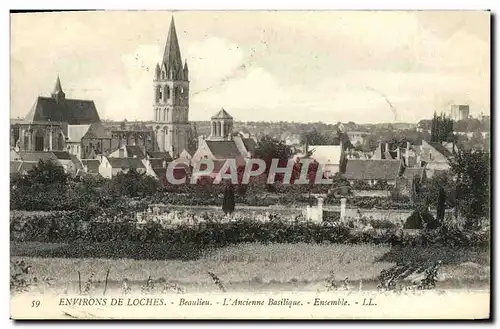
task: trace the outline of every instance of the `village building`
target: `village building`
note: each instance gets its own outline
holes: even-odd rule
[[[351,159],[347,160],[346,169],[344,176],[349,182],[353,186],[360,182],[369,186],[373,186],[379,183],[384,182],[391,186],[395,186],[398,178],[402,175],[404,168],[403,162],[400,160],[366,160]]]
[[[111,178],[121,173],[126,173],[130,170],[134,170],[141,174],[146,173],[146,168],[141,160],[142,159],[130,157],[126,158],[114,157],[110,157],[102,156],[99,167],[99,173],[102,177],[107,178]]]
[[[426,169],[426,176],[430,178],[439,173],[449,171],[451,168],[450,164],[450,160],[454,157],[453,153],[446,147],[442,144],[438,142],[429,142],[424,140],[422,143],[420,152],[418,160]]]

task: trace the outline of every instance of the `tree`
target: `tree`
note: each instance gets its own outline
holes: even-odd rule
[[[490,156],[487,152],[471,150],[469,151],[462,151],[461,149],[451,163],[452,171],[456,176],[457,205],[457,209],[460,215],[464,217],[466,226],[470,228],[476,228],[481,218],[489,216],[490,203]]]
[[[225,215],[234,213],[235,207],[235,201],[234,186],[230,183],[228,183],[225,187],[222,208],[222,209]]]
[[[301,137],[301,144],[318,145],[327,145],[331,144],[331,138],[319,132],[315,129],[311,131],[304,133]]]
[[[287,161],[292,157],[292,151],[291,147],[287,145],[283,142],[269,136],[270,135],[264,135],[259,141],[255,150],[255,158],[258,158],[264,160],[266,164],[266,173],[268,173],[272,160],[273,159],[278,159],[280,164],[286,166]]]
[[[439,190],[439,194],[437,202],[437,206],[436,219],[441,222],[444,220],[445,210],[445,205],[446,197],[444,189],[441,187]]]
[[[444,114],[437,116],[435,112],[431,124],[431,141],[434,142],[452,141],[453,135],[453,120]]]
[[[60,184],[64,185],[68,183],[69,175],[65,172],[63,167],[49,160],[50,161],[39,160],[38,164],[32,169],[28,171],[27,175],[24,177],[27,181],[33,184],[37,183],[43,185]]]

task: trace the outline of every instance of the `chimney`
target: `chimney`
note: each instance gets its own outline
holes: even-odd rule
[[[387,141],[385,144],[385,152],[389,152],[390,151],[389,148],[389,144]]]
[[[396,150],[397,153],[396,158],[397,159],[401,159],[401,153],[399,145]]]

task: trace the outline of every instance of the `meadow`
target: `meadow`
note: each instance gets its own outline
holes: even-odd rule
[[[347,277],[350,286],[356,289],[361,286],[363,290],[375,289],[378,282],[378,276],[382,270],[410,262],[429,265],[439,260],[444,261],[440,271],[438,288],[489,288],[489,254],[486,250],[463,249],[440,247],[393,247],[385,245],[362,244],[300,243],[273,243],[269,244],[245,243],[198,251],[198,255],[189,260],[183,260],[168,253],[169,246],[160,244],[156,248],[159,253],[163,252],[163,259],[132,259],[124,257],[97,258],[85,257],[72,257],[66,252],[60,252],[65,257],[57,257],[57,250],[74,249],[82,250],[85,246],[70,244],[55,244],[31,242],[11,242],[11,251],[12,261],[23,260],[32,266],[33,271],[39,278],[48,277],[53,280],[49,289],[64,293],[78,292],[78,271],[84,284],[91,273],[95,273],[94,289],[102,291],[106,274],[109,268],[108,289],[113,290],[121,289],[123,280],[128,279],[132,291],[139,291],[150,276],[158,290],[167,282],[181,286],[189,292],[219,290],[207,272],[215,273],[228,291],[298,290],[303,291],[326,291],[326,281],[334,278],[340,287]],[[112,249],[117,247],[111,243],[91,244],[94,249]],[[40,286],[36,289],[48,289],[48,286]]]

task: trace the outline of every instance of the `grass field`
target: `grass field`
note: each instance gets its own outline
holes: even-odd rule
[[[34,276],[54,278],[53,289],[63,292],[76,292],[78,288],[78,271],[84,284],[91,272],[95,272],[96,286],[102,288],[106,272],[110,269],[108,284],[109,289],[120,289],[123,278],[131,281],[132,289],[140,289],[150,275],[155,280],[173,282],[191,291],[208,291],[217,289],[207,272],[213,272],[220,278],[228,290],[259,290],[272,289],[325,290],[325,281],[332,271],[339,284],[347,277],[353,286],[358,286],[361,279],[365,288],[374,288],[378,283],[376,279],[382,270],[411,261],[423,264],[430,264],[441,259],[444,265],[440,273],[440,283],[442,287],[462,288],[467,287],[487,287],[489,283],[489,254],[484,251],[456,250],[443,248],[395,248],[377,245],[311,244],[302,243],[294,244],[243,244],[200,252],[198,258],[190,260],[170,259],[169,247],[162,245],[141,245],[146,249],[138,252],[140,256],[150,250],[158,256],[156,260],[136,259],[121,257],[108,258],[94,257],[86,257],[97,250],[105,254],[117,249],[117,242],[89,245],[75,245],[17,242],[11,242],[12,261],[22,259],[33,267]],[[158,260],[163,250],[164,259]],[[66,257],[52,257],[58,254]]]
[[[445,287],[463,288],[472,287],[488,287],[490,266],[488,251],[455,250],[443,248],[394,248],[378,245],[310,244],[303,243],[293,244],[244,244],[197,252],[197,257],[189,257],[184,260],[177,254],[180,249],[158,244],[142,245],[143,251],[130,247],[119,248],[119,242],[114,242],[89,245],[73,245],[34,243],[17,243],[11,242],[11,260],[23,259],[33,267],[34,274],[40,277],[49,277],[54,279],[53,288],[63,292],[76,292],[78,288],[78,271],[80,271],[82,283],[86,281],[91,272],[95,272],[98,289],[102,289],[106,271],[110,269],[108,284],[109,289],[119,289],[124,278],[128,279],[132,284],[132,289],[140,289],[150,275],[155,280],[174,282],[190,291],[209,291],[218,289],[206,272],[214,272],[222,281],[228,291],[293,289],[291,290],[325,290],[325,281],[332,271],[339,284],[347,277],[353,286],[358,286],[361,279],[366,289],[374,288],[378,282],[376,278],[382,270],[411,261],[423,264],[429,264],[440,259],[444,262],[440,275],[440,286]],[[154,260],[149,260],[142,256],[149,251],[156,256]],[[123,253],[127,251],[132,253],[126,257]]]

